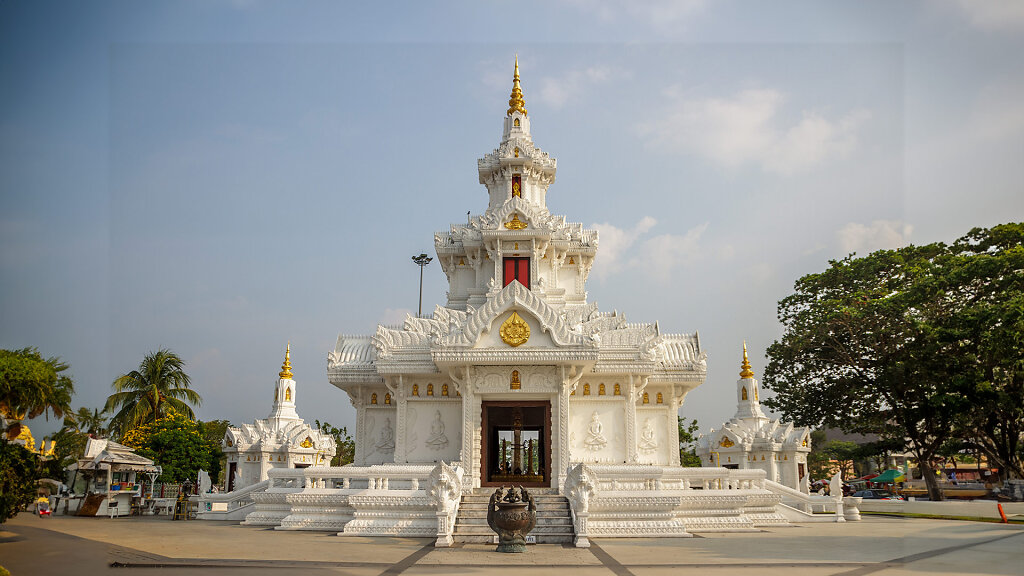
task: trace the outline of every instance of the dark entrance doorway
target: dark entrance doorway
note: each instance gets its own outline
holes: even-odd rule
[[[482,421],[481,486],[520,485],[531,487],[547,487],[550,483],[551,429],[550,401],[523,402],[485,401],[482,405]]]

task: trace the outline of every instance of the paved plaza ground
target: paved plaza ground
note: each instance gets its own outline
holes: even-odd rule
[[[589,550],[557,545],[530,546],[526,554],[498,554],[491,545],[460,545],[451,549],[434,548],[428,539],[342,537],[332,533],[278,531],[223,522],[169,520],[165,518],[93,518],[59,517],[44,520],[24,513],[0,526],[0,562],[14,576],[60,574],[90,575],[110,572],[147,575],[204,574],[295,574],[298,568],[305,574],[397,575],[492,574],[587,576],[664,576],[748,574],[753,575],[871,575],[888,576],[918,574],[963,575],[973,574],[1024,575],[1024,526],[962,521],[867,516],[862,522],[813,524],[765,530],[759,533],[708,534],[686,539],[596,539]]]

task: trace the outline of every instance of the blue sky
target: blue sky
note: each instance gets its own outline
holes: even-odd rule
[[[512,58],[518,53],[535,143],[559,160],[559,174],[547,197],[550,210],[601,231],[600,251],[588,286],[590,299],[635,321],[658,321],[664,333],[698,331],[709,354],[709,380],[689,397],[681,412],[709,429],[732,415],[742,340],[748,340],[755,372],[762,374],[764,349],[780,334],[774,307],[799,278],[846,254],[956,238],[971,229],[1024,218],[1024,7],[1015,2],[524,2],[514,5],[467,2],[402,4],[238,1],[230,2],[5,2],[0,5],[0,271],[0,347],[32,346],[70,362],[79,405],[101,406],[115,377],[135,367],[146,352],[164,346],[181,354],[204,402],[197,415],[240,423],[266,416],[286,341],[291,341],[300,415],[350,426],[355,418],[346,396],[326,383],[326,355],[339,333],[371,333],[378,322],[396,322],[416,307],[418,270],[408,257],[432,250],[433,232],[486,209],[486,190],[477,183],[476,160],[497,146],[511,83]],[[445,276],[434,263],[424,278],[424,308],[444,302]],[[57,427],[53,422],[34,424],[38,437]]]

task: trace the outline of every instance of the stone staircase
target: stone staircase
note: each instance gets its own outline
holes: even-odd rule
[[[569,503],[567,499],[552,490],[548,492],[537,489],[530,491],[537,505],[537,525],[529,534],[536,537],[538,543],[572,543],[574,535]],[[496,534],[488,527],[486,517],[487,507],[492,489],[479,489],[470,494],[463,495],[455,525],[453,536],[454,542],[471,543],[491,543]]]

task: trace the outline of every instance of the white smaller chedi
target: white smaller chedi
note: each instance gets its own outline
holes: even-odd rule
[[[336,445],[333,437],[322,433],[305,423],[296,412],[296,385],[291,369],[289,344],[286,349],[286,356],[274,390],[273,405],[270,416],[239,427],[229,427],[222,442],[222,449],[227,459],[227,491],[236,490],[267,480],[270,468],[303,468],[315,465],[328,466],[336,451]]]
[[[697,444],[696,452],[704,467],[720,467],[736,469],[760,469],[765,471],[768,479],[800,491],[807,493],[807,483],[803,481],[807,473],[807,455],[810,451],[810,430],[806,427],[796,428],[793,424],[770,418],[762,411],[759,400],[759,382],[755,379],[747,355],[746,343],[744,343],[740,378],[737,382],[737,410],[734,417],[717,430],[713,429],[706,435],[702,435]]]

